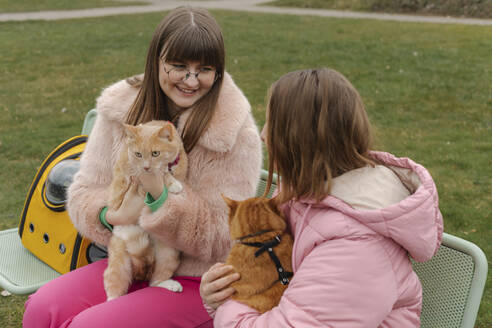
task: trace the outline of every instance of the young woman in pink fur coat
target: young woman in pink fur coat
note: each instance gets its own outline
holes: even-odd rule
[[[216,309],[214,324],[216,328],[263,327],[402,328],[419,328],[422,303],[422,287],[410,263],[409,255],[416,261],[428,261],[437,251],[441,242],[443,227],[442,217],[438,207],[438,194],[434,183],[427,169],[407,158],[398,158],[388,153],[370,151],[371,136],[369,120],[359,94],[349,81],[338,72],[326,69],[291,72],[272,85],[265,126],[261,134],[269,153],[269,172],[277,171],[282,180],[278,199],[294,239],[292,256],[293,276],[278,305],[271,310],[262,314],[242,303],[229,299],[234,290],[228,285],[239,278],[231,267],[218,263],[202,276],[201,294],[211,313]]]
[[[238,200],[254,196],[261,169],[261,141],[246,98],[224,69],[225,55],[221,31],[216,21],[206,10],[181,6],[168,14],[156,30],[149,48],[144,75],[118,82],[105,89],[97,101],[98,116],[81,159],[81,167],[68,191],[68,211],[75,226],[81,234],[102,245],[107,245],[112,233],[99,221],[104,218],[110,224],[139,224],[147,231],[181,252],[181,263],[174,277],[184,288],[180,294],[163,288],[149,287],[147,282],[135,282],[127,294],[107,303],[103,282],[103,273],[107,265],[107,260],[101,260],[59,277],[41,288],[27,300],[23,324],[25,328],[32,327],[212,327],[212,322],[202,303],[199,293],[200,277],[212,264],[225,259],[230,248],[227,220],[227,207],[221,197],[221,193]],[[105,193],[112,179],[112,170],[123,139],[123,123],[136,125],[153,119],[173,121],[181,135],[188,157],[188,174],[181,193],[170,194],[154,212],[149,210],[133,187],[128,190],[119,211],[101,211],[106,207]],[[159,200],[164,188],[162,177],[150,175],[139,179],[144,190]]]

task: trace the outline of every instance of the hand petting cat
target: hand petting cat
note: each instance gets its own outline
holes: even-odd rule
[[[128,190],[125,195],[121,205],[118,210],[115,211],[109,210],[107,214],[107,222],[113,225],[124,225],[137,224],[141,211],[144,206],[144,197],[140,191],[139,193],[139,187],[145,192],[149,192],[156,200],[161,194],[165,185],[161,174],[150,172],[140,174],[137,178],[138,182],[136,181],[131,183]]]
[[[150,171],[148,172],[143,172],[138,175],[137,178],[141,186],[144,191],[150,193],[154,199],[158,199],[162,192],[164,188],[164,183],[162,174],[159,172],[154,172]]]
[[[236,290],[229,285],[233,282],[239,280],[240,276],[231,265],[226,265],[223,263],[215,263],[202,277],[200,288],[200,294],[204,303],[215,310],[222,304],[229,299]]]
[[[139,186],[136,182],[132,181],[124,197],[120,207],[116,211],[109,209],[106,215],[107,222],[113,225],[124,225],[137,224],[141,212],[144,205],[144,197],[138,192]]]

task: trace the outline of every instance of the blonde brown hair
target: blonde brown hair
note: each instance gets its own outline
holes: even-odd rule
[[[275,170],[282,180],[282,186],[278,200],[282,202],[292,199],[313,198],[319,201],[330,193],[332,179],[348,171],[368,165],[375,165],[376,161],[370,157],[369,152],[371,145],[371,129],[364,105],[358,92],[343,75],[332,69],[323,68],[295,71],[285,75],[272,85],[267,108],[266,136],[269,158],[269,175],[266,190],[270,189],[273,174]]]
[[[171,117],[167,105],[167,97],[161,89],[159,82],[159,62],[163,56],[167,61],[198,61],[203,65],[209,65],[215,67],[218,77],[211,89],[193,105],[193,110],[185,125],[183,133],[183,141],[186,152],[190,152],[207,127],[214,113],[222,82],[225,68],[225,49],[221,30],[218,24],[208,11],[200,8],[186,7],[179,7],[170,12],[163,20],[155,31],[148,51],[143,81],[127,80],[130,84],[140,88],[139,92],[127,115],[126,123],[135,125],[153,120],[162,120],[175,121],[176,117]]]

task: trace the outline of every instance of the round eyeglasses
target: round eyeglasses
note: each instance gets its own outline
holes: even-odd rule
[[[177,83],[186,81],[190,76],[194,76],[202,85],[212,85],[218,78],[220,74],[214,69],[210,67],[202,67],[196,72],[192,72],[188,69],[186,65],[178,64],[170,64],[163,61],[163,67],[164,71],[168,74],[169,78],[173,83]],[[169,68],[170,66],[169,70],[166,70],[166,64]]]

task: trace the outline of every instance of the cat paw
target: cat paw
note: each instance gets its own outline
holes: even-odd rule
[[[153,282],[149,285],[155,287],[159,287],[167,289],[174,292],[182,292],[183,288],[181,284],[179,282],[172,279],[170,279],[160,282]]]
[[[177,182],[174,182],[169,186],[168,191],[172,193],[178,193],[182,191],[183,189],[183,187],[180,182],[176,181]]]
[[[113,300],[117,298],[117,296],[113,296],[109,297],[108,295],[107,300],[108,301],[109,301]]]

